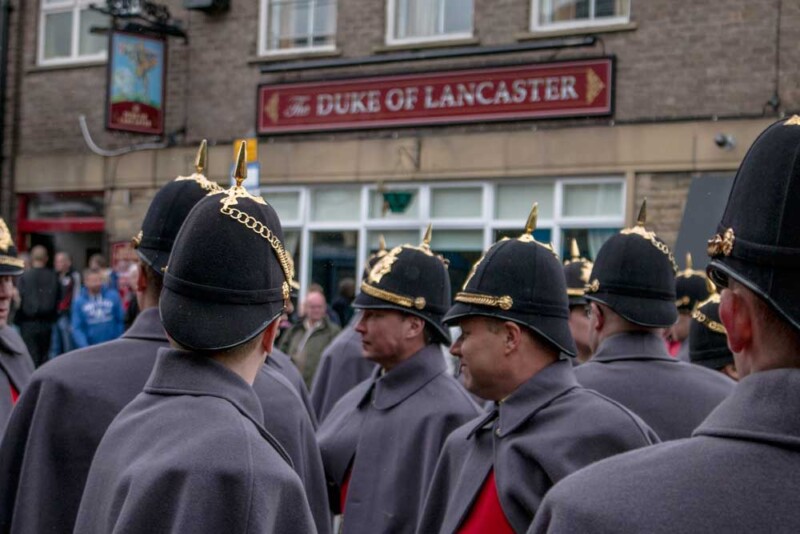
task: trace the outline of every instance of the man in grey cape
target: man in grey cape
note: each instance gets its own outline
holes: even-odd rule
[[[338,400],[359,383],[368,378],[375,368],[375,364],[363,356],[361,341],[361,336],[355,329],[361,315],[357,313],[350,322],[323,352],[312,383],[311,398],[318,420],[322,421],[327,415]],[[362,279],[366,279],[372,266],[387,253],[384,238],[380,235],[378,251],[368,257],[366,263]]]
[[[719,311],[742,381],[689,438],[604,460],[563,480],[548,494],[532,527],[531,532],[660,533],[691,532],[749,533],[754,532],[800,532],[800,510],[796,501],[800,486],[800,284],[797,276],[800,254],[800,210],[800,117],[794,116],[769,126],[750,148],[737,173],[717,234],[709,242],[709,277],[722,289]]]
[[[74,529],[81,533],[132,532],[315,532],[315,528],[303,486],[281,444],[263,428],[264,413],[252,386],[274,341],[280,315],[289,297],[289,285],[294,273],[283,245],[283,234],[277,214],[263,199],[250,195],[241,185],[246,174],[245,143],[240,144],[235,171],[236,185],[227,191],[206,196],[192,210],[178,233],[164,278],[164,287],[159,304],[162,322],[174,348],[160,350],[145,389],[116,416],[102,440],[93,459]]]
[[[472,393],[495,402],[494,410],[451,433],[440,456],[417,531],[422,534],[458,532],[464,534],[522,532],[528,527],[545,493],[561,478],[598,460],[657,442],[657,436],[636,416],[617,403],[581,387],[575,380],[572,363],[560,354],[574,355],[576,349],[569,328],[569,303],[561,264],[550,246],[534,241],[535,206],[524,233],[514,239],[505,239],[493,245],[475,265],[461,292],[456,295],[456,303],[445,316],[445,323],[457,323],[462,332],[450,351],[459,358],[466,388]]]
[[[331,490],[332,509],[343,514],[342,530],[346,533],[413,532],[442,445],[451,431],[477,415],[479,411],[466,392],[446,371],[446,365],[438,342],[449,343],[449,334],[440,321],[450,302],[450,284],[444,261],[430,250],[430,226],[421,246],[406,245],[395,247],[373,266],[354,304],[364,311],[356,329],[361,335],[365,356],[380,366],[370,377],[341,398],[320,426],[318,437]]]
[[[590,360],[576,368],[575,373],[580,384],[619,402],[641,417],[663,441],[688,437],[703,420],[732,390],[734,382],[721,374],[672,358],[667,351],[663,338],[663,330],[674,324],[678,317],[675,301],[675,272],[677,268],[669,248],[654,232],[646,229],[646,203],[642,203],[636,226],[623,230],[606,241],[596,256],[585,297],[589,302],[589,340],[594,353]]]
[[[34,363],[22,338],[8,323],[14,287],[14,278],[23,274],[24,264],[23,260],[17,257],[17,251],[10,232],[4,220],[0,217],[0,438],[2,438],[5,425],[20,394],[26,387],[34,370]]]
[[[0,447],[0,491],[0,531],[19,533],[36,532],[71,533],[93,455],[104,433],[117,413],[141,391],[152,369],[158,350],[169,345],[159,317],[158,306],[163,274],[175,238],[182,223],[195,204],[210,192],[221,189],[201,174],[206,163],[204,142],[198,152],[195,173],[188,177],[180,177],[161,188],[152,201],[142,225],[142,230],[133,240],[140,263],[136,290],[141,311],[132,325],[120,339],[64,354],[34,372],[29,389],[22,396]]]

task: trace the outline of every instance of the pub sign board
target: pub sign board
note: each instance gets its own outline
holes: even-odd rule
[[[613,57],[504,67],[349,79],[343,80],[261,85],[258,90],[258,133],[263,134],[471,122],[610,115],[613,110]]]
[[[112,31],[110,39],[110,48],[108,68],[107,129],[157,135],[164,133],[165,111],[166,39],[120,31]]]

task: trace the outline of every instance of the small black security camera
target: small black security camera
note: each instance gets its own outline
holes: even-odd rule
[[[735,146],[735,140],[732,135],[722,133],[718,133],[714,138],[714,142],[719,148],[727,150],[732,150]]]

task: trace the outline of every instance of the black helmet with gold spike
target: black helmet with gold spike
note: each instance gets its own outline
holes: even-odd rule
[[[0,217],[0,276],[18,276],[22,274],[24,270],[24,262],[22,258],[17,257],[18,252],[13,240],[10,230],[4,220]]]
[[[166,273],[160,303],[162,323],[170,337],[185,348],[204,351],[216,351],[234,347],[253,339],[281,314],[290,295],[290,285],[294,277],[293,265],[283,245],[283,232],[277,212],[262,198],[253,196],[241,185],[246,175],[246,149],[243,141],[239,148],[234,175],[237,185],[205,197],[192,209],[177,236]]]
[[[657,328],[669,327],[677,321],[678,315],[675,303],[675,276],[677,269],[673,255],[667,245],[652,231],[646,229],[646,198],[641,206],[636,226],[624,230],[608,239],[603,245],[596,256],[589,283],[586,288],[586,298],[606,305],[628,321],[641,326]]]
[[[442,257],[434,253],[430,247],[432,229],[429,224],[422,242],[418,247],[408,244],[395,247],[377,259],[362,282],[360,292],[352,305],[357,309],[391,309],[415,315],[425,320],[437,335],[438,341],[449,345],[451,341],[449,333],[442,323],[442,317],[449,307],[451,300],[450,282],[446,263]]]
[[[563,269],[567,287],[567,293],[570,307],[577,306],[582,306],[586,304],[585,293],[585,286],[588,284],[593,265],[592,262],[582,257],[576,239],[572,239],[570,245],[570,259],[564,262],[564,267]]]
[[[156,194],[149,207],[142,224],[141,231],[131,240],[140,259],[162,276],[167,264],[170,253],[179,230],[190,211],[202,198],[210,193],[222,191],[222,187],[204,177],[203,172],[207,166],[207,141],[203,140],[197,152],[195,162],[195,172],[189,176],[180,176],[163,186]]]
[[[694,310],[698,303],[707,299],[710,295],[709,286],[710,282],[707,277],[704,271],[694,270],[691,253],[686,253],[686,265],[685,269],[679,272],[676,277],[676,304],[677,308],[680,313],[690,313]]]
[[[718,226],[717,234],[708,242],[708,253],[711,259],[708,269],[709,276],[719,287],[727,287],[730,278],[749,288],[796,329],[800,330],[800,286],[797,274],[800,267],[800,211],[797,207],[800,196],[800,116],[796,115],[774,123],[761,133],[747,152],[736,174],[724,213]]]
[[[535,203],[522,234],[515,239],[505,238],[492,245],[473,267],[461,291],[456,296],[455,303],[445,317],[445,322],[453,323],[466,316],[484,316],[518,323],[529,328],[560,351],[575,356],[576,350],[568,325],[569,309],[566,286],[561,264],[552,246],[535,241],[532,234],[536,227],[538,207]]]

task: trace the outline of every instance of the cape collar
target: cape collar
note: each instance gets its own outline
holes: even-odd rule
[[[667,351],[666,346],[662,338],[655,334],[636,332],[628,332],[615,335],[604,340],[589,362],[607,362],[621,360],[658,360],[679,363],[676,359],[672,358]]]
[[[28,354],[28,351],[26,346],[20,335],[10,326],[7,325],[0,327],[0,351],[17,355]]]
[[[547,366],[517,388],[510,396],[496,404],[495,409],[488,415],[476,424],[468,435],[468,439],[478,431],[482,429],[488,429],[488,425],[495,419],[499,419],[495,432],[496,436],[501,438],[511,433],[558,397],[571,390],[580,386],[576,380],[571,362],[561,359]]]
[[[752,374],[737,384],[730,396],[722,402],[694,432],[693,436],[711,436],[765,442],[800,450],[800,411],[796,410],[800,403],[800,369],[776,369]]]
[[[160,318],[158,307],[145,308],[140,312],[128,330],[123,334],[122,338],[162,341],[167,342],[168,340]]]
[[[390,371],[382,375],[380,366],[374,370],[371,379],[373,385],[362,398],[360,404],[367,400],[374,389],[372,404],[377,410],[384,410],[389,409],[404,401],[436,377],[445,372],[446,367],[442,353],[438,346],[433,344],[425,347]]]

